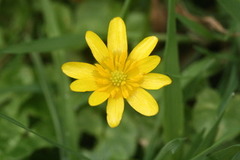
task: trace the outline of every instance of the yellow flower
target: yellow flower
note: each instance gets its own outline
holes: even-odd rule
[[[110,21],[107,40],[107,47],[104,43],[93,31],[87,31],[85,36],[87,43],[90,48],[97,63],[94,65],[82,62],[68,62],[62,65],[62,69],[65,74],[77,80],[73,81],[70,86],[72,91],[80,92],[93,91],[89,98],[89,103],[92,107],[100,104],[107,100],[108,100],[106,109],[107,115],[107,121],[110,127],[114,127],[118,126],[121,120],[124,109],[124,99],[138,112],[146,116],[152,116],[158,113],[159,108],[156,100],[144,89],[154,90],[159,89],[162,87],[171,83],[171,79],[166,75],[155,73],[150,73],[160,62],[160,57],[156,55],[150,56],[150,54],[157,44],[158,40],[155,36],[148,37],[141,41],[132,51],[128,57],[128,47],[125,23],[119,16]]]

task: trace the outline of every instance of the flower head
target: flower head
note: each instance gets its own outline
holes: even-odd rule
[[[98,35],[91,31],[86,31],[86,41],[92,52],[94,57],[98,61],[94,65],[82,62],[68,62],[62,65],[62,69],[65,74],[77,80],[73,81],[70,86],[72,91],[80,92],[93,91],[89,98],[89,103],[92,107],[100,104],[107,100],[107,121],[110,127],[114,127],[118,126],[121,120],[124,109],[124,99],[138,112],[146,116],[152,116],[158,113],[159,108],[156,100],[144,89],[154,90],[159,89],[162,87],[171,83],[171,79],[166,75],[155,73],[150,73],[160,62],[160,57],[156,55],[149,56],[150,54],[157,44],[158,40],[155,36],[148,37],[141,41],[131,52],[128,57],[128,49],[125,23],[119,16],[110,21],[107,40],[107,47]]]

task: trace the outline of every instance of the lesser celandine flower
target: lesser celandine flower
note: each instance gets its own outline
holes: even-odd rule
[[[150,54],[157,44],[158,40],[155,36],[148,37],[143,40],[128,54],[128,48],[125,22],[119,17],[113,18],[109,24],[107,42],[107,47],[104,43],[93,31],[86,31],[86,41],[98,63],[94,65],[82,62],[68,62],[62,65],[62,69],[65,74],[77,80],[73,81],[70,86],[72,91],[80,92],[93,91],[89,98],[89,104],[92,106],[96,106],[107,100],[107,121],[110,127],[114,127],[118,126],[121,120],[124,109],[124,99],[138,112],[146,116],[152,116],[158,113],[159,108],[156,100],[144,89],[154,90],[159,89],[162,87],[171,83],[171,79],[166,75],[155,73],[150,73],[160,62],[160,57],[156,55],[149,56]]]

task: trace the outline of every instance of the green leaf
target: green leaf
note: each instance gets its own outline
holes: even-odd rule
[[[240,116],[240,107],[238,107],[240,103],[240,95],[238,94],[236,95],[234,95],[232,99],[229,101],[229,105],[227,105],[227,108],[224,115],[222,122],[220,123],[220,127],[221,129],[218,134],[217,139],[224,141],[229,141],[236,137],[240,134],[240,129],[239,127],[235,127],[239,125],[240,119],[239,114]]]
[[[238,87],[239,80],[238,76],[237,65],[235,64],[233,64],[230,69],[230,74],[228,78],[227,79],[227,84],[224,91],[223,100],[222,99],[223,103],[219,106],[218,111],[219,115],[223,114],[224,110],[226,109],[226,105],[225,105],[229,100],[229,98],[232,97],[228,95],[232,95],[237,87]]]
[[[4,114],[0,113],[0,118],[4,119],[13,124],[21,128],[30,133],[31,133],[45,141],[57,147],[73,154],[84,160],[88,160],[87,159],[85,156],[78,152],[72,151],[71,149],[64,146],[48,138],[41,135],[27,127],[20,122]]]
[[[212,150],[210,146],[215,140],[217,141],[213,144],[219,143],[219,144],[224,142],[229,141],[238,136],[240,132],[240,128],[238,127],[240,119],[239,117],[240,111],[240,107],[239,109],[238,105],[240,102],[240,95],[236,95],[230,100],[226,100],[230,102],[225,102],[226,111],[219,125],[220,116],[217,120],[216,118],[217,116],[217,110],[221,99],[220,98],[219,94],[215,91],[209,89],[205,89],[199,94],[196,106],[194,107],[193,122],[195,129],[199,132],[203,130],[204,129],[208,132],[206,136],[202,138],[200,145],[195,146],[193,150],[191,150],[191,152],[195,152],[195,154],[200,151],[203,150],[205,155],[211,151]],[[232,97],[231,93],[228,98]]]
[[[173,83],[168,86],[165,87],[163,91],[164,97],[164,103],[162,112],[163,120],[164,139],[166,143],[167,142],[175,138],[180,137],[182,136],[184,129],[184,124],[183,99],[181,86],[179,77],[174,77],[174,75],[180,75],[179,59],[178,54],[178,47],[176,33],[176,14],[175,12],[176,2],[177,1],[173,0],[172,1],[168,1],[168,14],[167,39],[164,54],[164,58],[163,67],[166,74],[169,75],[173,82]]]
[[[16,144],[16,146],[6,153],[4,155],[5,158],[3,159],[22,159],[30,155],[36,150],[40,148],[47,147],[51,146],[50,145],[43,141],[39,140],[36,136],[30,135],[28,133],[24,133],[19,135],[18,139],[14,139]]]
[[[207,134],[203,139],[202,141],[195,152],[196,153],[200,153],[198,152],[203,153],[201,152],[207,149],[214,144],[215,139],[218,132],[219,124],[222,118],[223,117],[219,117],[215,122]],[[206,154],[202,155],[205,156],[205,155]]]
[[[201,159],[207,155],[209,153],[217,146],[221,143],[222,143],[226,140],[225,138],[221,138],[221,139],[214,143],[216,136],[218,132],[219,126],[220,121],[221,121],[226,108],[227,108],[226,106],[229,102],[229,101],[232,96],[232,94],[228,94],[230,95],[226,95],[224,96],[228,96],[223,98],[220,104],[224,109],[223,111],[218,117],[209,131],[195,152],[198,154],[193,158],[190,160],[197,160]],[[231,132],[230,135],[232,134]]]
[[[240,22],[240,14],[239,10],[240,6],[240,1],[238,0],[217,0],[218,3],[229,13],[234,20],[238,21],[239,24]]]
[[[205,154],[204,152],[213,145],[215,140],[218,133],[219,128],[219,124],[223,117],[224,117],[224,113],[226,112],[226,108],[230,109],[228,106],[229,103],[233,95],[232,93],[234,92],[238,85],[238,81],[236,65],[234,62],[231,66],[231,70],[230,75],[228,79],[227,83],[225,86],[225,91],[220,103],[218,106],[218,114],[216,114],[217,119],[214,122],[214,123],[209,131],[201,143],[196,151],[196,153],[201,153],[199,154],[193,158],[194,160],[199,158],[203,156],[205,156]],[[227,134],[228,132],[231,136],[233,131],[238,133],[240,131],[232,130],[234,131],[229,130],[229,125]],[[212,98],[214,97],[212,96],[211,96],[207,95]],[[224,140],[223,138],[222,141]]]
[[[228,50],[220,51],[221,52],[217,51],[219,52],[214,51],[216,52],[210,51],[210,50],[200,46],[195,45],[197,46],[194,46],[194,50],[196,50],[196,52],[201,53],[199,54],[205,55],[209,57],[214,58],[218,61],[220,60],[224,60],[235,61],[236,58],[235,57],[233,54],[226,54],[230,52]]]
[[[240,152],[236,153],[234,157],[233,156],[232,160],[239,160],[240,158]]]
[[[238,145],[233,145],[227,148],[219,150],[208,155],[208,157],[212,158],[214,160],[229,160],[234,158],[238,156],[236,155],[240,153],[240,144],[236,144]]]
[[[183,138],[176,138],[178,139],[174,139],[168,142],[160,151],[157,155],[154,160],[165,160],[167,156],[168,157],[170,155],[174,155],[178,149],[182,146],[183,142],[187,139]]]
[[[91,1],[84,1],[80,3],[82,4],[75,7],[77,7],[76,11],[75,15],[76,13],[75,29],[77,32],[81,32],[81,30],[91,30],[95,32],[96,33],[106,35],[109,22],[113,17],[119,15],[121,8],[120,3],[115,2],[106,0],[94,1],[89,0]]]
[[[86,44],[84,38],[84,33],[83,30],[80,34],[64,35],[59,37],[49,38],[40,39],[28,42],[25,42],[13,45],[3,49],[0,49],[0,54],[24,54],[34,52],[45,52],[57,50],[62,49],[71,48],[73,47],[78,48],[82,48],[86,46]]]
[[[99,139],[98,145],[96,147],[91,155],[91,159],[98,160],[109,160],[113,160],[117,159],[122,160],[128,159],[133,156],[134,153],[136,148],[137,138],[138,132],[137,134],[136,124],[133,123],[130,117],[125,114],[123,119],[121,123],[118,127],[114,128],[107,127],[98,139]]]
[[[3,45],[4,47],[4,35],[3,37],[4,33],[3,35],[4,32],[2,27],[0,27],[0,49]]]
[[[146,16],[141,12],[131,12],[126,18],[126,22],[128,37],[128,41],[131,46],[136,46],[142,39],[147,26],[145,25],[147,20],[146,21]],[[143,25],[138,25],[141,24]]]
[[[204,132],[204,130],[201,130],[203,131],[197,133],[193,135],[193,139],[190,141],[192,142],[189,147],[189,148],[186,152],[186,153],[183,158],[183,160],[187,160],[194,155],[195,152],[201,142],[203,138]]]
[[[219,34],[213,32],[204,27],[203,25],[191,20],[186,17],[179,14],[177,16],[178,20],[190,30],[200,36],[208,40],[218,39],[223,40],[226,38],[224,37]]]
[[[187,86],[190,82],[195,80],[201,77],[202,78],[207,71],[215,64],[216,60],[213,58],[207,57],[200,60],[196,61],[189,66],[183,71],[182,76],[183,77],[181,83],[181,84],[183,88]]]
[[[0,119],[0,127],[2,130],[2,132],[0,132],[0,149],[2,152],[0,155],[2,155],[5,157],[2,159],[21,159],[25,157],[30,155],[35,150],[41,147],[45,147],[50,145],[44,141],[42,141],[34,136],[33,135],[29,135],[26,131],[18,127],[11,127],[9,126],[9,122],[4,120],[5,119]],[[29,118],[28,118],[30,114],[23,109],[22,105],[27,103],[29,100],[29,94],[21,94],[21,96],[16,95],[12,93],[11,94],[10,93],[11,97],[10,103],[5,103],[4,107],[2,108],[1,113],[4,113],[10,115],[23,122],[28,125],[30,122]],[[51,125],[47,125],[44,122],[45,126],[44,127],[51,127]],[[51,128],[49,128],[48,131],[51,130]],[[28,100],[27,102],[25,101]],[[43,106],[39,107],[40,108]]]
[[[220,102],[220,98],[218,93],[214,90],[209,88],[206,88],[200,92],[197,96],[197,101],[194,107],[193,112],[193,125],[194,129],[198,132],[201,132],[202,130],[209,131],[213,124],[216,119],[217,113],[216,115],[217,110],[217,106],[218,106]]]
[[[102,132],[104,129],[106,122],[99,113],[99,111],[102,111],[100,107],[94,108],[90,107],[87,103],[84,105],[82,105],[83,109],[79,112],[77,121],[78,123],[77,125],[79,126],[78,130],[80,131],[80,135],[81,134],[85,132],[90,133],[90,134],[95,136],[99,138],[101,138],[102,134]],[[87,124],[86,122],[87,120]],[[95,118],[92,118],[93,117]]]
[[[127,14],[130,7],[131,1],[132,0],[125,0],[125,1],[122,8],[120,16],[124,19],[125,19],[126,15]]]

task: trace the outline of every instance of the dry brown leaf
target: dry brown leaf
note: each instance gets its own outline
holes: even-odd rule
[[[182,5],[180,4],[178,4],[176,8],[176,12],[190,19],[191,20],[202,24],[208,28],[209,28],[218,32],[225,34],[229,33],[228,32],[221,24],[219,21],[214,18],[215,17],[209,16],[199,17],[192,14]]]
[[[202,23],[204,23],[210,27],[208,28],[211,28],[221,33],[222,33],[226,34],[227,32],[227,30],[214,18],[210,16],[206,16],[201,19],[202,21]]]
[[[155,32],[166,32],[167,18],[167,12],[166,7],[163,3],[162,1],[156,0],[151,0],[150,18],[150,20],[152,28]]]

